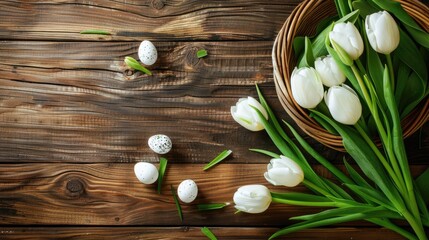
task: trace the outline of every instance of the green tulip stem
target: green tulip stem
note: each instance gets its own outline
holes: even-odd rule
[[[392,59],[390,54],[391,53],[387,54],[386,53],[387,65],[389,69],[389,73],[391,82],[391,89],[395,89],[395,85],[394,72],[393,68]]]
[[[414,231],[419,239],[422,240],[426,240],[428,239],[426,235],[425,231],[422,224],[417,221],[415,217],[406,210],[402,212],[401,212],[405,218],[411,226]]]
[[[377,224],[381,226],[396,232],[410,240],[417,240],[417,238],[415,235],[400,227],[399,227],[388,220],[386,219],[372,218],[367,220],[375,224]]]
[[[346,207],[350,205],[340,202],[331,201],[329,202],[319,202],[301,201],[288,199],[273,197],[272,200],[272,202],[285,204],[301,206],[320,207]]]

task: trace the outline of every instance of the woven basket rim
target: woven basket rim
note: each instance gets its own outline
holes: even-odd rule
[[[289,82],[291,73],[296,61],[293,55],[292,40],[299,34],[298,31],[309,24],[304,21],[313,21],[313,19],[322,18],[326,15],[331,16],[336,13],[335,6],[333,1],[319,0],[303,0],[293,11],[284,23],[277,36],[274,42],[272,51],[273,75],[275,85],[278,98],[286,112],[298,126],[301,130],[319,142],[330,148],[340,151],[345,151],[343,146],[341,137],[330,133],[318,124],[309,114],[307,110],[300,107],[293,99]],[[410,136],[426,123],[429,119],[429,98],[427,95],[418,106],[401,121],[403,129],[403,137],[405,138]],[[411,0],[401,0],[399,1],[404,8],[415,20],[424,29],[429,33],[429,8],[422,3]],[[317,24],[313,22],[310,28],[314,28]],[[310,15],[315,12],[320,15]],[[380,144],[378,138],[375,143]]]

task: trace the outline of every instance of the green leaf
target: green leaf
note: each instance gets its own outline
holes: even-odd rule
[[[376,95],[378,99],[383,107],[384,110],[385,108],[384,95],[383,84],[383,80],[382,82],[384,68],[379,56],[372,47],[370,47],[367,37],[364,35],[365,46],[369,46],[365,48],[366,50],[367,70],[372,81],[372,83],[375,87],[375,89]]]
[[[79,33],[82,34],[91,34],[106,35],[111,35],[111,33],[107,31],[103,30],[93,29],[86,29],[88,30],[84,30]]]
[[[404,31],[400,30],[400,42],[397,48],[394,52],[397,57],[404,63],[410,67],[422,80],[424,86],[426,86],[428,77],[428,71],[424,60],[425,60],[423,56],[416,45],[408,35]]]
[[[314,62],[315,60],[313,55],[313,51],[312,44],[309,38],[307,37],[305,37],[305,43],[304,56],[301,60],[301,61],[298,65],[299,68],[304,67],[314,67]]]
[[[427,168],[416,180],[416,185],[420,192],[423,199],[426,204],[429,204],[429,193],[428,189],[429,177],[429,168]]]
[[[322,117],[328,122],[339,132],[343,139],[343,144],[347,152],[351,155],[358,165],[368,178],[372,180],[382,191],[386,195],[390,201],[395,202],[395,206],[403,206],[402,198],[400,196],[396,188],[387,175],[383,166],[379,161],[377,156],[365,140],[353,129],[347,126],[342,125],[338,124],[332,120],[321,114],[317,112],[312,111]]]
[[[310,202],[332,202],[332,201],[324,196],[317,195],[304,193],[294,192],[289,192],[281,193],[271,192],[271,196],[274,198],[280,199],[284,199],[297,201]]]
[[[168,160],[162,157],[160,157],[159,162],[159,173],[157,189],[158,193],[161,194],[163,180],[165,172],[167,166]]]
[[[312,216],[312,220],[299,223],[289,226],[278,231],[272,235],[269,239],[273,239],[282,235],[283,235],[301,230],[311,228],[353,221],[372,218],[389,217],[393,217],[398,215],[381,207],[341,207],[343,208],[332,209],[321,212],[319,216],[315,215]],[[301,217],[290,218],[296,220],[301,220]]]
[[[371,188],[371,185],[361,176],[360,175],[344,158],[344,164],[350,176],[357,185],[364,187]],[[347,183],[350,184],[352,183]]]
[[[252,107],[256,112],[261,122],[264,126],[265,131],[266,131],[273,142],[283,155],[291,159],[297,159],[296,155],[293,153],[292,149],[288,146],[284,140],[276,130],[274,126],[273,126],[267,121],[263,115],[257,108],[253,107]]]
[[[266,150],[260,149],[248,149],[251,151],[263,154],[273,158],[280,158],[280,155],[277,154]]]
[[[232,152],[232,150],[224,150],[203,168],[204,171],[207,170],[220,162],[230,155]]]
[[[152,74],[149,70],[144,67],[139,63],[138,64],[137,60],[129,56],[127,56],[126,58],[125,56],[124,62],[130,67],[136,70],[138,70],[148,75],[152,75]]]
[[[406,116],[415,109],[415,108],[425,97],[426,96],[425,89],[420,78],[414,73],[416,72],[412,72],[409,76],[406,83],[404,90],[403,98],[401,100],[398,105],[398,108],[402,110],[401,113],[401,118]]]
[[[305,38],[307,37],[300,36],[296,36],[293,41],[293,45],[292,45],[294,50],[295,56],[301,56],[298,62],[300,62],[302,57],[302,53],[305,47]]]
[[[414,39],[417,42],[424,47],[429,48],[429,34],[422,29],[407,12],[403,9],[402,5],[398,2],[390,0],[373,0],[371,1],[380,7],[380,8],[388,10],[391,13],[404,24],[405,27]]]
[[[326,168],[332,173],[340,180],[345,183],[351,183],[351,180],[342,172],[324,157],[318,152],[311,147],[311,146],[290,124],[284,121],[284,122],[288,127],[296,139],[305,150],[308,153],[316,160]]]
[[[174,185],[170,185],[173,198],[178,212],[179,217],[181,221],[182,223],[183,221],[183,216],[181,206],[176,194],[175,190],[173,186]]]
[[[349,199],[347,200],[353,199],[346,191],[339,186],[328,179],[325,179],[325,182],[331,190],[331,192],[335,193],[337,193],[333,195],[338,198]]]
[[[207,204],[198,204],[197,206],[198,210],[203,211],[214,210],[221,209],[231,204],[229,203],[211,203]]]
[[[351,11],[350,7],[347,0],[334,0],[337,10],[338,14],[342,17],[350,13]]]
[[[208,55],[207,50],[203,49],[201,49],[197,51],[197,56],[198,58],[202,58]]]
[[[201,232],[211,240],[217,240],[216,236],[211,232],[209,228],[205,227],[203,227],[202,229],[201,227]]]
[[[370,202],[375,203],[395,212],[396,210],[390,203],[385,201],[386,200],[383,194],[372,189],[361,186],[350,184],[346,184],[347,187],[364,199]]]
[[[380,8],[370,3],[372,2],[365,0],[354,0],[352,4],[354,9],[359,10],[359,14],[364,20],[366,16],[376,12],[380,11]]]

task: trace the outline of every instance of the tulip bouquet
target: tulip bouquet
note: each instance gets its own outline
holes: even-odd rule
[[[422,30],[397,2],[389,0],[359,0],[353,1],[335,0],[339,17],[313,38],[303,37],[297,38],[294,44],[298,64],[291,76],[291,90],[295,101],[302,107],[308,109],[312,117],[330,132],[341,135],[345,149],[352,160],[344,160],[346,172],[340,170],[314,149],[285,120],[281,123],[270,108],[258,88],[259,102],[251,97],[241,99],[231,109],[232,117],[244,127],[252,131],[266,130],[280,154],[256,148],[252,150],[272,157],[264,176],[270,184],[292,187],[302,183],[314,193],[287,192],[283,193],[270,192],[264,185],[250,185],[242,187],[233,195],[237,210],[250,213],[264,212],[272,202],[305,206],[329,207],[329,209],[314,214],[294,217],[299,222],[278,231],[271,238],[303,229],[358,220],[366,220],[392,230],[409,239],[427,239],[425,228],[429,227],[429,214],[423,192],[429,190],[416,187],[416,182],[411,176],[400,123],[401,119],[419,104],[428,94],[428,77],[426,61],[429,47],[429,34]],[[335,179],[324,178],[316,173],[306,159],[307,154],[330,171]],[[402,220],[408,222],[412,232],[400,227],[391,220]],[[284,124],[289,128],[294,140],[283,129]],[[373,142],[375,137],[380,139],[381,149]]]

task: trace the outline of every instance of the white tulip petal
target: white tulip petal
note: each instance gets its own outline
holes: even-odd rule
[[[264,129],[264,127],[259,117],[259,116],[254,108],[258,109],[267,120],[268,118],[268,114],[261,104],[255,99],[251,97],[245,98],[240,98],[237,102],[235,106],[231,106],[230,111],[232,116],[234,120],[242,126],[249,130],[254,131],[259,131]]]
[[[373,49],[377,52],[385,54],[389,54],[396,49],[399,44],[400,38],[399,30],[397,24],[393,18],[387,11],[381,11],[367,16],[365,20],[365,28],[369,43]]]
[[[233,199],[235,204],[235,208],[241,211],[249,213],[260,213],[266,210],[269,206],[272,200],[271,198],[271,194],[266,186],[260,185],[247,185],[239,188],[235,193]]]
[[[318,74],[314,68],[309,68],[305,67],[303,68],[295,68],[291,76],[291,89],[293,97],[300,106],[304,108],[314,108],[320,103],[323,98],[323,85],[321,80]]]
[[[351,59],[356,60],[363,52],[364,47],[362,38],[357,28],[352,23],[348,22],[346,23],[339,23],[335,24],[333,30],[329,34],[330,40],[335,42],[348,53]]]
[[[359,119],[362,113],[362,107],[359,99],[355,92],[351,88],[344,84],[341,86],[337,86],[331,87],[328,91],[325,96],[325,101],[333,118],[337,121],[344,124],[349,125],[354,125]]]

